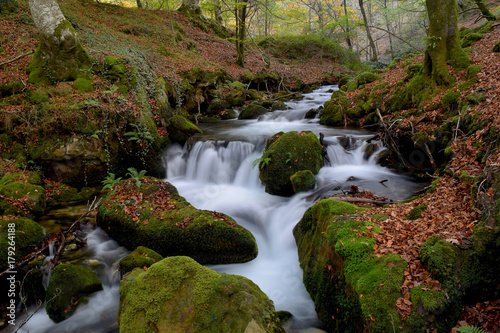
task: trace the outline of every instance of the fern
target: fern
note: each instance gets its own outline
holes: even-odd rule
[[[457,331],[463,333],[484,333],[486,332],[482,329],[478,327],[470,326],[461,326],[463,327],[456,328]]]
[[[113,173],[108,173],[108,174],[105,180],[102,181],[103,186],[104,184],[102,191],[107,190],[105,189],[113,190],[114,186],[118,185],[122,178],[121,177],[117,178],[115,178],[115,174]]]
[[[140,181],[141,178],[145,175],[147,171],[145,170],[138,171],[134,168],[129,168],[126,170],[130,171],[126,174],[132,179],[135,180],[137,188],[138,186],[139,188],[142,184]]]

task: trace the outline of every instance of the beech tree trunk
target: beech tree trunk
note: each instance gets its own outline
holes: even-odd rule
[[[181,5],[178,10],[199,15],[201,14],[201,9],[200,0],[183,0]]]
[[[474,0],[476,4],[480,10],[484,18],[485,18],[489,21],[495,21],[497,20],[496,16],[491,13],[491,12],[486,6],[483,1],[484,0]]]
[[[349,50],[351,50],[353,49],[351,39],[350,32],[349,19],[347,9],[346,0],[343,0],[343,4],[344,12],[346,19],[346,29],[345,27],[346,35],[345,33],[346,42],[348,46]]]
[[[63,15],[56,0],[29,0],[30,11],[35,25],[38,31],[40,39],[40,43],[28,68],[28,72],[30,72],[29,80],[34,84],[53,84],[60,81],[72,81],[85,75],[83,71],[91,68],[91,59],[82,46],[76,33],[70,22]]]
[[[437,85],[450,85],[454,82],[454,78],[448,73],[447,63],[457,69],[465,68],[470,64],[470,60],[460,46],[459,41],[458,16],[458,8],[456,0],[426,0],[426,5],[429,18],[429,26],[426,49],[424,59],[424,66],[423,73],[434,81]]]
[[[370,49],[371,47],[372,53],[371,60],[375,62],[378,62],[378,58],[375,44],[371,35],[365,10],[364,9],[364,5],[363,0],[359,0],[359,4],[363,19],[364,24],[366,31],[367,37],[369,41]]]

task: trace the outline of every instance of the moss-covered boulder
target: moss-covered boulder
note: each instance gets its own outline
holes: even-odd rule
[[[371,83],[381,78],[383,76],[376,74],[375,74],[372,72],[366,72],[359,74],[357,78],[358,85],[363,85],[369,83]]]
[[[309,170],[312,174],[316,174],[323,165],[322,151],[322,147],[316,135],[311,132],[299,132],[293,131],[285,133],[281,132],[274,135],[271,139],[267,141],[266,148],[261,159],[259,167],[260,172],[259,177],[264,184],[268,193],[277,195],[288,196],[295,194],[290,177],[300,171]]]
[[[45,236],[45,229],[40,225],[30,219],[24,217],[4,216],[4,218],[0,220],[0,272],[2,272],[8,268],[8,258],[13,256],[8,255],[9,240],[15,242],[15,253],[13,258],[17,261],[21,259],[32,252],[36,246],[40,245]]]
[[[207,112],[210,114],[216,115],[220,113],[220,112],[231,108],[231,106],[227,101],[220,99],[214,99],[208,108]]]
[[[467,34],[461,39],[460,46],[463,48],[468,47],[474,45],[475,43],[483,38],[483,34],[479,33],[471,32]]]
[[[199,210],[193,207],[182,197],[178,193],[174,186],[161,180],[147,177],[138,181],[130,179],[122,182],[108,193],[98,211],[97,224],[102,228],[115,240],[130,249],[134,249],[139,246],[144,246],[164,256],[184,255],[189,256],[203,264],[214,264],[250,261],[257,256],[257,246],[253,235],[247,230],[239,225],[230,217],[218,212]]]
[[[118,315],[118,321],[121,332],[153,333],[188,332],[196,333],[217,332],[285,332],[280,323],[271,300],[251,281],[244,277],[218,273],[200,265],[188,257],[169,257],[151,266],[147,270],[137,269],[126,275],[120,283],[120,305]]]
[[[46,310],[49,317],[56,322],[60,322],[69,317],[76,309],[80,305],[88,300],[88,295],[97,291],[102,290],[102,285],[94,272],[86,267],[70,264],[60,264],[54,268],[52,275],[47,288],[46,299],[52,301],[46,303]]]
[[[256,119],[260,116],[269,112],[269,110],[261,105],[260,105],[256,103],[252,103],[244,108],[243,109],[238,118],[239,119]]]
[[[404,278],[404,270],[407,264],[400,256],[392,254],[377,257],[373,255],[373,249],[377,242],[369,234],[380,230],[377,226],[365,221],[356,221],[353,217],[342,214],[353,215],[363,210],[355,205],[330,199],[320,201],[307,210],[293,231],[298,248],[300,264],[304,272],[304,283],[315,304],[318,315],[327,331],[356,332],[390,332],[393,326],[398,327],[402,325],[395,307],[397,299],[401,297],[400,289]]]
[[[57,206],[61,204],[74,204],[87,201],[91,198],[94,193],[93,189],[89,187],[84,187],[79,191],[75,188],[65,184],[59,182],[49,181],[45,181],[44,187],[46,191],[47,197],[47,206],[50,207]]]
[[[149,267],[153,264],[163,259],[161,255],[154,251],[142,246],[138,246],[133,252],[121,259],[119,263],[119,267],[120,273],[122,277],[127,273],[131,271],[135,268],[145,268]]]
[[[37,172],[32,172],[27,171],[23,172],[8,173],[0,179],[0,213],[4,215],[16,215],[25,216],[31,218],[37,218],[43,215],[46,207],[46,200],[45,191],[42,185],[42,180],[41,175]]]
[[[202,133],[202,130],[200,129],[194,124],[182,116],[178,115],[175,115],[168,120],[167,130],[169,134],[169,137],[172,142],[183,143],[187,141],[190,137],[198,133]]]
[[[345,117],[349,106],[349,103],[345,95],[345,91],[340,90],[332,92],[332,96],[330,101],[325,102],[320,118],[320,124],[330,126],[343,126],[347,123]]]
[[[297,172],[290,177],[290,180],[292,184],[294,193],[297,193],[303,191],[307,191],[313,189],[316,183],[314,175],[310,170],[303,170]]]

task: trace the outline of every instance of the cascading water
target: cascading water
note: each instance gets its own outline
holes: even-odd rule
[[[286,310],[293,314],[296,328],[319,326],[313,303],[302,283],[302,271],[299,266],[297,250],[292,233],[293,228],[314,200],[336,189],[353,185],[396,200],[409,197],[418,187],[407,179],[377,165],[377,155],[383,148],[380,143],[368,143],[364,141],[374,135],[365,131],[335,129],[319,125],[317,120],[304,120],[304,115],[309,109],[317,107],[329,99],[331,86],[307,95],[303,101],[286,103],[293,110],[272,112],[256,120],[234,121],[231,128],[217,128],[217,133],[210,128],[201,139],[193,147],[173,145],[165,153],[167,164],[167,180],[176,186],[180,194],[197,208],[220,211],[230,216],[253,233],[257,241],[259,252],[258,257],[250,263],[209,266],[216,271],[246,276],[256,283],[274,302],[277,310]],[[264,138],[272,136],[278,131],[308,130],[325,134],[324,142],[328,143],[327,152],[331,165],[323,167],[316,177],[318,190],[299,194],[286,198],[267,194],[258,177],[258,168],[251,163],[261,156],[264,145]],[[341,145],[339,136],[343,136],[344,145]]]
[[[285,310],[293,313],[295,329],[320,325],[311,300],[302,283],[302,271],[299,266],[297,250],[292,233],[293,228],[309,206],[320,197],[354,185],[392,199],[403,199],[410,196],[419,187],[408,179],[376,164],[377,156],[383,147],[378,143],[365,143],[373,134],[364,130],[337,129],[319,125],[319,119],[305,120],[304,116],[308,110],[318,107],[330,98],[332,87],[324,87],[306,95],[303,101],[286,102],[289,110],[269,113],[256,120],[232,120],[209,124],[202,124],[204,132],[192,148],[171,145],[165,153],[167,164],[167,178],[192,205],[200,209],[216,210],[227,214],[252,232],[258,242],[259,256],[249,263],[211,266],[216,271],[246,276],[255,282],[274,302],[277,310]],[[259,179],[257,166],[253,167],[253,162],[262,155],[265,139],[280,131],[306,130],[325,135],[324,140],[328,145],[327,154],[331,164],[323,167],[316,176],[316,190],[286,198],[267,194]],[[117,263],[127,252],[98,228],[87,234],[87,251],[79,261],[85,260],[87,265],[94,265],[105,290],[90,295],[88,304],[80,306],[70,318],[58,324],[49,319],[42,307],[18,332],[118,332],[116,316],[119,303]]]

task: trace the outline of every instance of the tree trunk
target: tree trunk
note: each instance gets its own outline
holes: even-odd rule
[[[28,68],[30,82],[34,84],[53,84],[60,81],[72,81],[82,76],[82,70],[90,69],[92,60],[81,45],[76,32],[69,21],[66,20],[60,9],[56,0],[29,0],[30,9],[34,23],[38,31],[40,39],[40,43]]]
[[[386,25],[388,33],[388,35],[390,46],[390,52],[392,60],[394,58],[394,54],[392,38],[391,31],[390,21],[388,15],[388,13],[387,0],[384,0],[384,16],[386,21]]]
[[[346,38],[346,42],[348,46],[349,50],[351,50],[353,49],[351,39],[350,33],[349,20],[346,3],[346,0],[343,0],[343,4],[344,12],[346,19],[346,30],[345,28],[346,33],[345,38]]]
[[[137,7],[139,8],[143,8],[141,0],[136,0]]]
[[[489,21],[495,21],[497,20],[496,16],[491,13],[484,3],[483,0],[474,0],[476,4],[480,10],[484,18],[485,18]]]
[[[456,0],[426,0],[426,5],[429,18],[429,25],[426,49],[424,59],[424,66],[423,73],[434,81],[437,85],[450,85],[454,82],[454,78],[448,73],[447,63],[458,69],[466,68],[470,64],[470,60],[460,46],[459,41],[458,18],[458,8]]]
[[[369,42],[370,47],[372,51],[371,61],[378,62],[378,58],[375,44],[372,38],[370,31],[366,14],[364,8],[363,0],[359,0],[359,4],[363,19],[364,24]]]
[[[181,5],[178,10],[181,11],[183,11],[187,13],[199,15],[201,14],[201,11],[200,0],[183,0]]]
[[[246,36],[246,18],[247,2],[240,0],[238,0],[236,4],[237,5],[236,12],[236,20],[237,18],[236,27],[236,40],[237,58],[236,62],[239,67],[244,67],[244,40]]]

